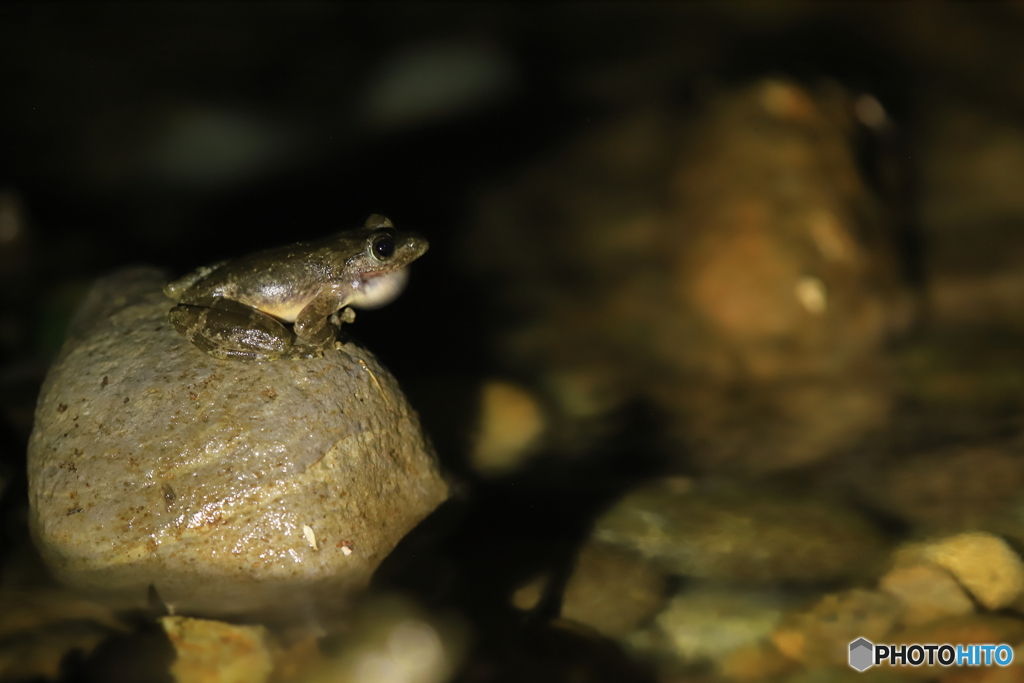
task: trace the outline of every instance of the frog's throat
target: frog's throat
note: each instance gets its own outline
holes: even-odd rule
[[[391,272],[358,280],[352,283],[353,294],[347,304],[362,309],[373,309],[381,307],[391,302],[401,294],[405,287],[408,280],[408,268],[402,268]]]

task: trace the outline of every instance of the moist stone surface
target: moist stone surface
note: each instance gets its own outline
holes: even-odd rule
[[[176,333],[166,319],[172,302],[161,294],[165,273],[136,267],[99,280],[76,315],[67,342],[50,370],[39,398],[29,449],[28,470],[33,537],[49,566],[61,582],[122,608],[145,607],[155,596],[179,613],[214,616],[308,614],[343,608],[352,595],[365,587],[376,567],[407,532],[448,497],[448,491],[415,415],[394,379],[369,352],[351,343],[328,351],[322,359],[250,363],[210,358]]]

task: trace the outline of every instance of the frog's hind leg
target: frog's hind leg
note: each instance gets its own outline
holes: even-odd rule
[[[225,348],[204,337],[197,335],[189,340],[199,349],[211,356],[223,360],[237,360],[252,361],[267,360],[269,357],[265,354],[252,351],[244,351]]]
[[[212,297],[196,303],[180,304],[171,309],[168,316],[170,321],[180,333],[196,346],[210,355],[220,359],[270,360],[282,358],[313,357],[314,353],[303,347],[294,347],[295,334],[277,319],[237,302],[219,297]]]

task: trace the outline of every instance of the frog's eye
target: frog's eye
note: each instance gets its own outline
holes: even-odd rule
[[[373,237],[370,245],[373,255],[378,259],[383,261],[388,259],[394,254],[396,246],[394,236],[388,233],[384,233]]]

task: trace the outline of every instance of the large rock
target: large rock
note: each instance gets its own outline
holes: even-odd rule
[[[139,267],[117,273],[98,282],[75,317],[69,338],[46,378],[38,403],[28,462],[32,532],[45,559],[60,581],[121,607],[141,607],[157,596],[175,611],[199,615],[308,615],[342,608],[352,593],[364,587],[378,564],[408,531],[447,497],[447,489],[416,417],[391,375],[366,350],[350,343],[326,353],[323,359],[253,363],[217,360],[192,347],[165,319],[172,303],[162,295],[163,273]]]
[[[804,87],[787,80],[769,79],[710,96],[699,111],[646,107],[585,133],[510,184],[493,190],[481,199],[478,224],[469,238],[470,261],[506,310],[495,336],[497,355],[511,372],[548,392],[544,398],[564,424],[548,438],[564,438],[568,450],[603,439],[617,412],[638,399],[657,408],[686,468],[729,474],[767,472],[806,466],[844,450],[889,423],[893,392],[891,369],[879,352],[913,320],[914,299],[904,280],[894,220],[861,173],[852,96],[836,86]]]

